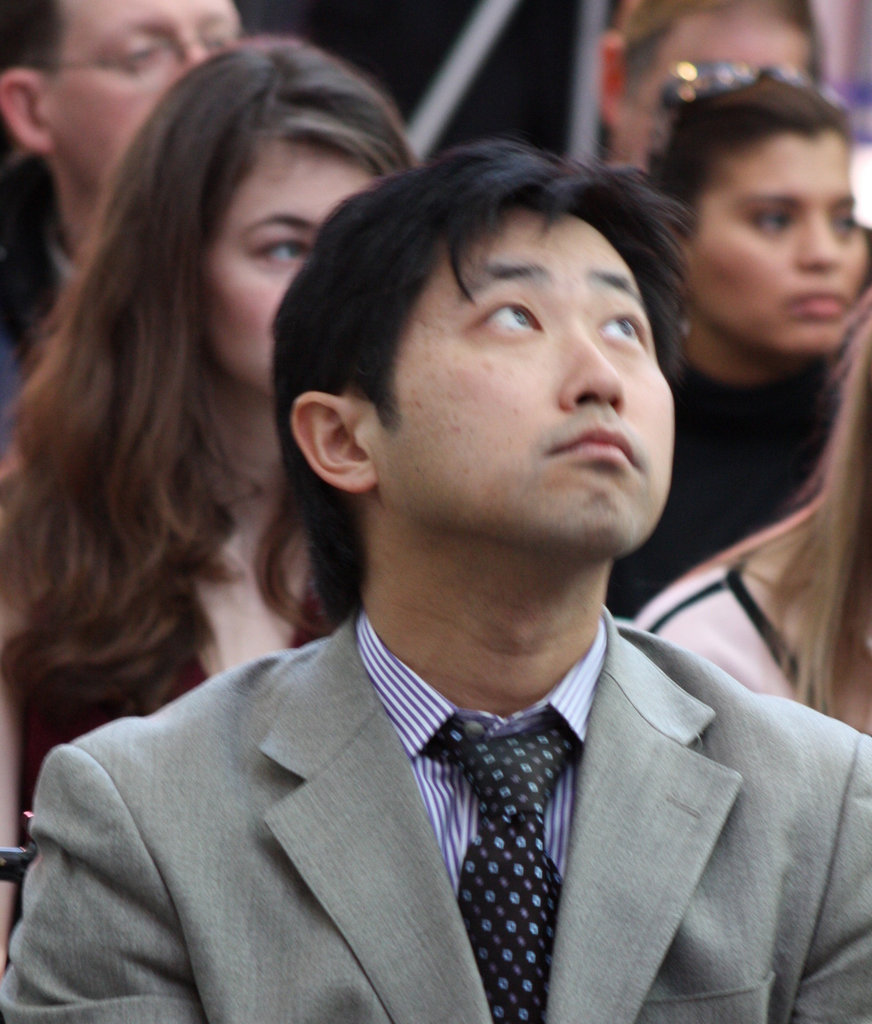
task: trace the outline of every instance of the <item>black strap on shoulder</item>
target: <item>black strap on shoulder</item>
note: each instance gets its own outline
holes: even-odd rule
[[[729,570],[724,581],[745,612],[766,645],[777,664],[785,669],[792,679],[796,676],[796,659],[789,650],[780,634],[755,600],[742,580],[740,568],[736,567]]]
[[[650,632],[656,633],[675,616],[689,607],[713,594],[726,589],[727,585],[725,579],[720,579],[690,595],[666,612],[646,629]]]
[[[678,614],[697,603],[712,595],[728,589],[736,599],[758,633],[778,665],[783,667],[790,678],[795,678],[796,668],[795,658],[789,650],[777,630],[748,590],[741,577],[741,567],[735,567],[728,570],[723,578],[717,580],[695,592],[667,611],[647,628],[649,632],[656,633]]]

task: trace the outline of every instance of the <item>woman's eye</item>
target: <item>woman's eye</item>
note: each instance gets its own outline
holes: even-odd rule
[[[635,320],[629,317],[616,317],[609,320],[604,324],[602,329],[605,336],[614,340],[640,342],[642,339],[642,332]]]
[[[783,211],[760,211],[754,215],[753,220],[754,225],[762,231],[773,234],[778,233],[786,229],[789,225],[791,221],[790,215]]]
[[[837,235],[842,236],[848,236],[854,233],[858,229],[859,225],[853,213],[839,215],[833,218],[833,228]]]
[[[286,240],[273,244],[265,249],[265,255],[269,258],[281,262],[292,262],[303,258],[307,253],[307,248],[302,242],[295,240]]]
[[[508,305],[499,308],[488,317],[488,322],[498,327],[509,330],[518,331],[534,329],[536,325],[534,319],[530,313],[522,307],[513,305]]]

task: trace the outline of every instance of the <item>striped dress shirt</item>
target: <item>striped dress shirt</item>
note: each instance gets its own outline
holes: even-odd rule
[[[391,653],[378,637],[363,610],[357,619],[357,640],[363,663],[408,756],[455,892],[464,853],[478,829],[478,802],[471,786],[457,765],[423,756],[422,750],[445,721],[455,714],[464,721],[475,720],[485,728],[484,738],[534,731],[551,708],[560,714],[582,743],[584,739],[596,684],[604,660],[606,644],[605,627],[601,620],[591,649],[541,701],[506,718],[490,713],[457,708]],[[562,876],[565,871],[568,837],[574,801],[576,766],[571,760],[560,777],[545,812],[546,851]]]

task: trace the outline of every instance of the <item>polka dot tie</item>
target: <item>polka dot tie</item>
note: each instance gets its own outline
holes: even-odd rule
[[[561,879],[555,866],[545,852],[543,814],[557,780],[577,741],[562,719],[543,731],[484,740],[480,724],[452,718],[436,733],[425,751],[430,757],[448,759],[461,767],[479,799],[479,832],[469,844],[460,872],[458,899],[495,1022],[544,1022],[552,948]]]

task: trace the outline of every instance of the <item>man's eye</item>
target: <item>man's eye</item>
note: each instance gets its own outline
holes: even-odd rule
[[[534,319],[530,313],[522,307],[513,305],[506,305],[494,311],[488,318],[488,322],[498,327],[509,330],[517,331],[534,329],[536,325]]]
[[[173,47],[166,43],[157,41],[136,46],[114,59],[106,62],[110,66],[114,66],[128,75],[134,77],[147,74],[175,62],[176,58]]]
[[[202,46],[210,53],[214,53],[221,52],[229,47],[234,43],[238,41],[238,33],[228,30],[228,31],[206,36],[200,39]]]
[[[629,317],[616,317],[609,320],[604,324],[602,329],[605,336],[614,340],[627,341],[642,341],[642,332],[635,320]]]

